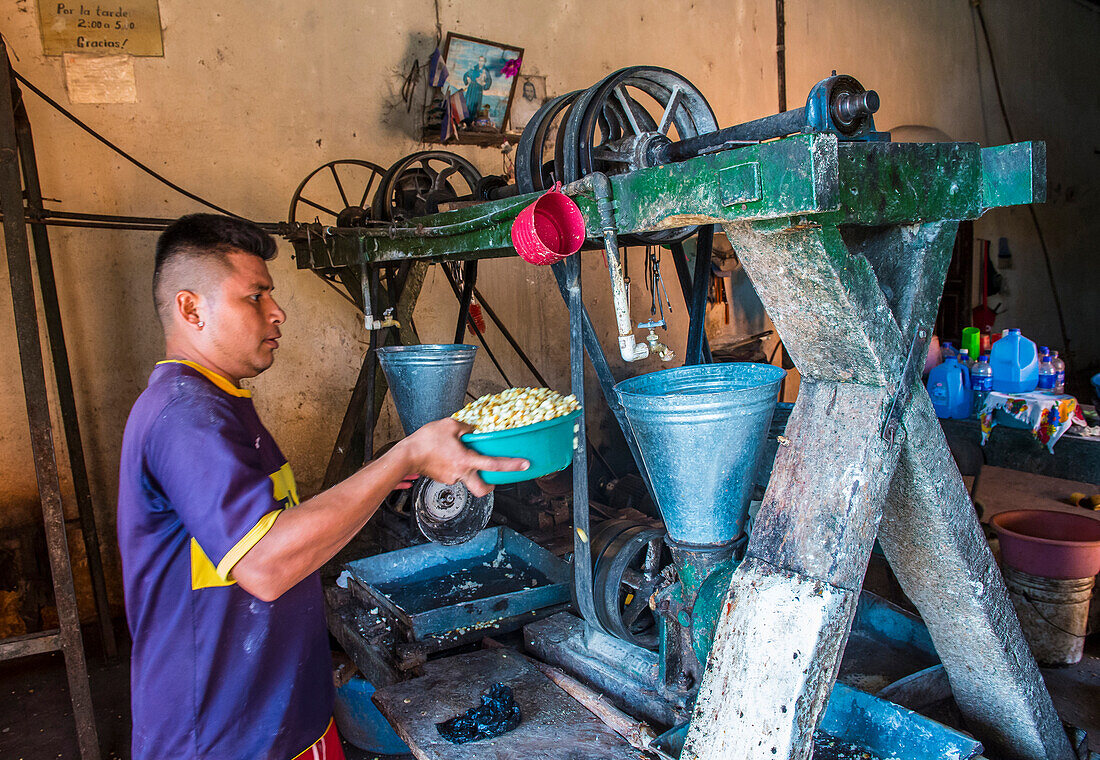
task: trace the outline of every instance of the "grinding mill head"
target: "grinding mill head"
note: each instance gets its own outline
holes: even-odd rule
[[[461,344],[426,344],[377,348],[378,358],[388,383],[405,434],[409,435],[425,424],[449,416],[462,407],[477,348],[473,346]]]
[[[634,377],[614,386],[636,440],[670,539],[682,545],[711,546],[729,543],[738,538],[743,530],[755,474],[785,371],[772,365],[751,363],[724,363],[674,368]]]
[[[413,502],[417,525],[423,535],[431,541],[445,545],[454,545],[464,543],[472,538],[487,525],[493,509],[493,493],[477,498],[460,482],[450,485],[443,484],[427,478],[421,478],[414,486]]]

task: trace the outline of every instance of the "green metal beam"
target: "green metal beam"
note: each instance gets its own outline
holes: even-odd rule
[[[830,224],[875,226],[977,218],[987,208],[1039,201],[1045,196],[1045,145],[1032,142],[982,149],[976,143],[838,143],[834,135],[808,133],[612,177],[618,233],[627,234],[692,225],[771,220],[783,227],[814,221]],[[312,234],[293,233],[299,268],[319,270],[407,260],[437,261],[514,255],[509,230],[517,214],[539,196],[531,194],[422,217],[398,225],[361,228],[311,228]],[[575,197],[585,219],[590,238],[601,232],[594,199],[581,195]]]
[[[981,149],[981,158],[983,179],[982,198],[983,210],[991,208],[1044,202],[1046,198],[1046,146],[1044,142],[1023,142]]]

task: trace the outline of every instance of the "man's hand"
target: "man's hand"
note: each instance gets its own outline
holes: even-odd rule
[[[409,467],[408,474],[418,474],[446,484],[462,481],[473,495],[480,497],[489,493],[493,489],[480,478],[477,470],[510,471],[523,471],[530,466],[525,459],[488,457],[477,453],[466,447],[460,440],[461,435],[471,432],[474,428],[449,417],[425,425],[397,444],[396,448],[401,447],[408,460]]]

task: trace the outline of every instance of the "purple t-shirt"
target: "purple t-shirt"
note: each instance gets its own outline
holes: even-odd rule
[[[128,419],[122,446],[118,516],[118,537],[122,560],[126,612],[133,641],[131,666],[134,760],[290,760],[321,738],[332,715],[334,693],[320,579],[315,572],[270,604],[250,595],[231,579],[232,566],[265,534],[282,510],[296,506],[299,500],[290,467],[255,411],[250,395],[209,370],[191,363],[163,362],[156,367]]]

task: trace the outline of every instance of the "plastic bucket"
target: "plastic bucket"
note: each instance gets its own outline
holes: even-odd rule
[[[401,755],[408,754],[410,750],[370,700],[375,690],[374,686],[364,678],[354,677],[337,690],[334,711],[334,715],[338,730],[342,737],[357,747],[368,752],[384,754]]]
[[[1088,632],[1089,609],[1095,578],[1054,579],[1027,573],[1006,565],[1003,569],[1005,581],[1025,637],[1037,661],[1042,665],[1061,665],[1077,663],[1082,658],[1085,639]]]
[[[579,208],[573,200],[555,189],[551,189],[541,196],[518,215],[511,227],[511,238],[518,255],[529,263],[540,265],[554,264],[579,251],[586,237],[585,221]]]
[[[523,471],[479,471],[480,477],[488,484],[507,484],[530,480],[562,470],[572,462],[574,451],[582,438],[578,419],[582,413],[579,409],[562,416],[517,428],[489,432],[464,434],[461,440],[472,449],[487,456],[524,458],[529,461],[530,467]]]
[[[384,347],[377,349],[377,356],[390,388],[405,435],[411,434],[425,424],[449,416],[462,407],[477,348],[463,344],[424,344],[418,345]]]
[[[989,522],[998,535],[1004,564],[1029,574],[1055,579],[1076,579],[1096,576],[1100,571],[1100,521],[1089,516],[1049,510],[1014,510],[994,515]]]
[[[614,388],[636,439],[644,466],[652,483],[655,499],[671,539],[681,544],[712,545],[728,543],[739,537],[745,526],[749,499],[785,370],[772,365],[753,363],[725,363],[674,368],[638,376],[618,383]]]

